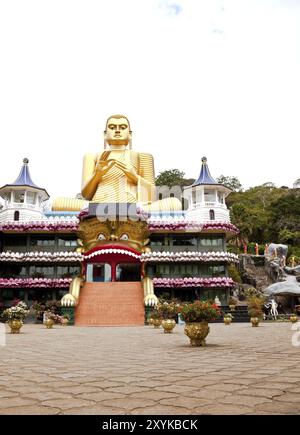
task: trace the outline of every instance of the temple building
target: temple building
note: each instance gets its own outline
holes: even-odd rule
[[[83,160],[82,199],[64,198],[54,198],[50,211],[45,205],[49,198],[47,191],[34,184],[29,172],[28,159],[24,159],[20,174],[14,183],[4,185],[0,190],[3,206],[0,212],[0,301],[8,306],[15,298],[21,299],[31,305],[33,301],[61,300],[62,307],[74,317],[76,325],[87,326],[116,325],[143,325],[145,316],[145,308],[155,305],[159,296],[166,292],[182,301],[218,298],[223,306],[228,305],[230,290],[235,284],[228,275],[228,264],[238,262],[238,256],[226,251],[226,241],[239,231],[231,224],[225,200],[231,189],[216,182],[211,175],[205,157],[203,158],[199,178],[190,186],[185,187],[179,199],[170,194],[162,199],[156,192],[153,157],[149,154],[131,151],[131,132],[128,119],[122,115],[115,115],[106,120],[106,143],[104,151],[96,155],[88,154]]]
[[[157,297],[167,291],[174,297],[184,301],[189,301],[197,299],[219,299],[222,305],[227,305],[230,290],[235,283],[228,276],[228,264],[238,262],[238,255],[226,252],[226,240],[237,233],[237,229],[230,222],[229,212],[225,202],[226,196],[231,192],[229,188],[218,183],[211,176],[207,163],[207,159],[203,156],[200,174],[197,180],[190,186],[184,188],[184,197],[188,203],[187,210],[173,213],[151,213],[147,223],[151,233],[150,238],[151,252],[142,254],[142,261],[146,263],[149,275],[153,277]]]
[[[31,305],[35,300],[43,301],[61,299],[69,287],[72,277],[80,273],[80,255],[76,251],[77,243],[76,232],[78,224],[77,213],[71,212],[57,212],[45,211],[45,201],[49,200],[49,195],[45,189],[37,186],[32,180],[29,170],[28,159],[24,159],[20,174],[14,183],[4,185],[0,190],[0,195],[3,201],[0,213],[0,302],[6,305],[11,304],[14,299],[20,299]]]

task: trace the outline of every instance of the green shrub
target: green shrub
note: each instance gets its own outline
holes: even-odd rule
[[[228,267],[228,273],[229,277],[233,279],[234,282],[238,283],[242,283],[242,281],[240,273],[235,265],[231,264]]]

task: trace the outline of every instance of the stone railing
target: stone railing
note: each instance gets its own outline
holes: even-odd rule
[[[238,263],[239,259],[238,255],[232,253],[226,252],[208,252],[190,251],[176,252],[164,251],[160,252],[154,251],[153,252],[145,253],[141,255],[141,261],[144,262],[189,262],[193,261],[206,262],[221,262]]]
[[[0,262],[60,262],[80,262],[83,258],[81,254],[76,252],[43,252],[4,252],[0,253]]]

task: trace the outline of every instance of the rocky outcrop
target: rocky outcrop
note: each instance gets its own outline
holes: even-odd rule
[[[253,256],[245,254],[240,255],[240,270],[243,282],[244,283],[250,285],[254,287],[258,290],[262,292],[267,287],[275,281],[270,277],[268,272],[266,268],[262,257],[259,258],[259,261],[254,260]]]

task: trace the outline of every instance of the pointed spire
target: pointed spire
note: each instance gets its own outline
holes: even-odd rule
[[[28,158],[24,158],[23,161],[23,165],[19,174],[19,175],[15,181],[12,185],[19,186],[28,186],[32,187],[39,188],[32,180],[30,174],[28,165],[29,161]]]
[[[28,158],[24,158],[23,161],[23,165],[19,174],[17,178],[14,182],[15,183],[7,184],[5,185],[0,188],[0,196],[3,197],[3,195],[7,195],[8,192],[11,192],[12,189],[16,188],[16,190],[20,190],[19,187],[29,188],[37,189],[39,192],[42,201],[49,199],[49,195],[47,191],[43,188],[39,187],[33,182],[30,174],[28,165],[29,161]]]
[[[207,159],[206,157],[202,157],[201,162],[202,160],[202,165],[199,177],[198,178],[193,184],[192,186],[196,186],[201,184],[205,185],[210,184],[218,184],[213,178],[210,173],[207,163]]]

